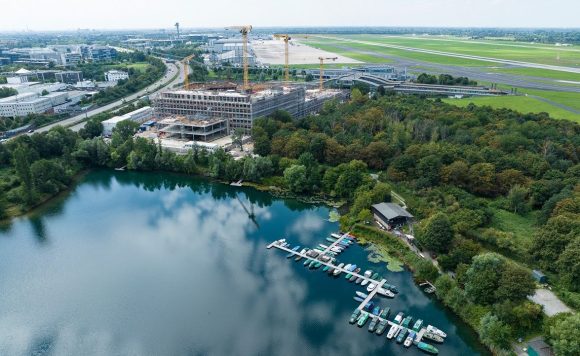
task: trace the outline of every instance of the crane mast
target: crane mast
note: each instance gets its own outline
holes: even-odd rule
[[[274,38],[281,39],[284,41],[285,45],[285,64],[284,69],[285,67],[285,73],[284,75],[285,81],[289,81],[289,40],[292,38],[287,34],[273,34]]]
[[[233,26],[226,28],[227,30],[232,29],[238,30],[242,34],[243,44],[243,90],[246,91],[250,90],[249,79],[249,70],[248,47],[248,35],[252,29],[252,25],[246,25],[244,26]]]

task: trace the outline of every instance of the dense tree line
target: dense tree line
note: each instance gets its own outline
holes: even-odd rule
[[[415,80],[417,83],[426,84],[452,85],[473,86],[477,86],[477,81],[471,80],[466,77],[454,77],[448,74],[441,74],[438,76],[425,73],[421,73]]]
[[[5,87],[0,87],[0,98],[3,98],[15,95],[19,94],[18,93],[18,91],[16,89]]]

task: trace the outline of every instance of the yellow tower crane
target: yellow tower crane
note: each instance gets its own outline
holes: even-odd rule
[[[180,61],[183,63],[184,75],[184,89],[188,89],[189,87],[189,78],[190,60],[196,55],[194,54],[191,55],[186,57]]]
[[[231,26],[225,29],[228,30],[238,30],[242,34],[243,42],[243,89],[244,91],[248,91],[250,89],[249,82],[249,74],[248,51],[248,35],[252,29],[252,25],[246,25],[244,26]]]
[[[290,80],[289,75],[289,40],[292,38],[287,34],[274,34],[273,37],[277,39],[281,39],[284,41],[285,45],[285,64],[284,69],[285,67],[285,72],[284,77],[287,82]]]
[[[324,61],[326,60],[330,60],[334,61],[338,59],[338,57],[319,57],[320,64],[319,81],[319,88],[322,92],[323,89],[324,83]]]

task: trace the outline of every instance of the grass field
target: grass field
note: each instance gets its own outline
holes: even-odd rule
[[[138,62],[134,63],[124,63],[111,65],[107,66],[107,69],[125,69],[132,68],[140,72],[145,72],[150,65],[149,63],[145,62]]]
[[[552,46],[520,45],[497,43],[500,41],[464,40],[460,40],[455,38],[427,37],[364,35],[347,36],[353,39],[424,49],[487,57],[554,65],[574,67],[580,67],[580,52],[573,48],[565,48]]]
[[[480,106],[490,106],[494,108],[507,108],[524,113],[531,113],[546,112],[552,117],[556,119],[566,119],[580,123],[580,116],[571,112],[541,101],[535,98],[523,96],[504,96],[500,97],[474,97],[459,99],[443,99],[444,102],[461,107],[465,107],[470,103]]]
[[[536,217],[533,213],[529,213],[523,216],[506,211],[502,209],[493,209],[493,216],[491,226],[492,227],[505,232],[513,233],[518,245],[526,248],[529,247],[533,235],[536,231],[534,225]]]

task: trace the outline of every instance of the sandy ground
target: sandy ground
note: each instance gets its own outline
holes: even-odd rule
[[[561,301],[558,298],[552,291],[545,289],[537,289],[535,294],[528,298],[532,301],[543,306],[545,314],[549,316],[552,316],[558,313],[567,312],[572,311]]]
[[[289,64],[318,64],[319,62],[318,57],[338,57],[338,59],[331,63],[360,63],[362,62],[330,52],[328,52],[311,47],[292,40],[289,43]],[[279,65],[284,64],[284,42],[281,40],[261,40],[257,41],[252,41],[251,44],[257,59],[261,64],[267,64]]]

